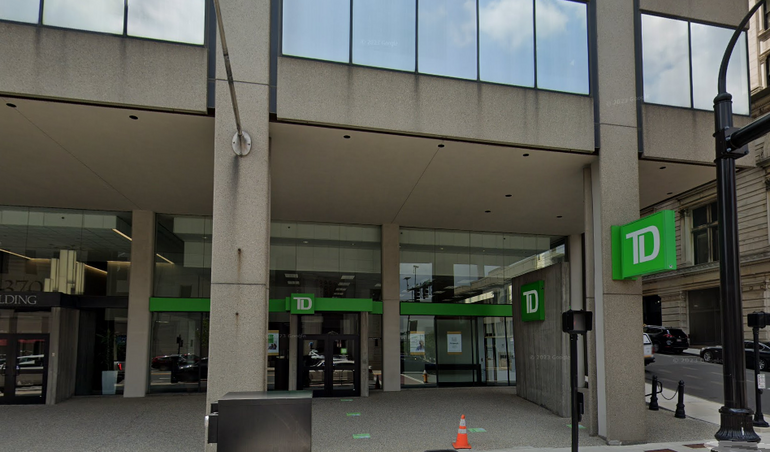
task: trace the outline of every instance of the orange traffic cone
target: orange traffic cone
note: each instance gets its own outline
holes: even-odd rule
[[[468,442],[466,424],[464,415],[462,415],[461,418],[457,437],[456,442],[452,443],[452,446],[456,449],[471,449],[471,446]]]

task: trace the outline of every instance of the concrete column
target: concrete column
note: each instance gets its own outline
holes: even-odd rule
[[[270,1],[255,2],[248,0],[224,0],[219,3],[228,47],[242,128],[250,135],[252,144],[250,154],[237,157],[232,148],[232,140],[237,131],[229,87],[218,30],[217,42],[212,44],[217,50],[215,140],[214,145],[214,183],[210,344],[210,360],[206,410],[226,393],[234,391],[265,391],[267,387],[267,351],[270,209],[269,128]]]
[[[134,210],[132,214],[131,266],[129,280],[129,298],[127,332],[126,367],[125,376],[124,397],[144,397],[148,390],[148,386],[150,358],[149,356],[151,329],[151,314],[149,310],[149,300],[152,295],[155,258],[155,216],[154,212]]]
[[[574,310],[578,310],[585,309],[585,301],[583,297],[583,250],[582,238],[580,234],[569,235],[568,242],[569,270],[569,286],[570,290],[569,297],[569,306]],[[585,362],[584,349],[585,335],[578,335],[578,388],[586,387],[585,377]]]
[[[594,263],[593,210],[593,203],[591,173],[591,167],[583,168],[584,210],[585,231],[584,236],[585,273],[584,277],[585,291],[585,309],[595,313],[595,287],[593,261]],[[598,435],[598,411],[597,378],[596,327],[584,336],[587,342],[588,388],[586,398],[586,410],[585,417],[589,432],[593,436]]]
[[[625,224],[639,218],[638,128],[636,110],[637,105],[634,24],[635,17],[634,2],[620,2],[613,0],[597,0],[595,4],[596,18],[597,47],[595,53],[597,73],[594,94],[599,101],[595,112],[600,141],[595,144],[600,148],[598,162],[592,163],[593,247],[595,321],[598,433],[611,444],[642,443],[646,438],[643,360],[639,358],[639,350],[642,344],[642,298],[641,281],[616,281],[612,280],[611,226]]]
[[[360,369],[361,367],[360,380],[361,389],[360,393],[361,397],[369,397],[369,343],[368,339],[369,335],[369,318],[370,316],[368,312],[361,312],[360,315]]]
[[[399,277],[400,273],[399,226],[395,224],[384,224],[382,228],[382,290],[383,306],[382,329],[383,351],[382,387],[384,391],[400,391],[401,387],[400,369],[401,361],[400,352],[401,348],[400,339],[400,308]]]
[[[289,377],[288,390],[297,390],[298,355],[299,315],[290,315],[289,349]]]

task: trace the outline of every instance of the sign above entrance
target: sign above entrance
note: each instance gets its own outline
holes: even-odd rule
[[[290,298],[290,314],[315,314],[315,298],[314,294],[292,294]]]
[[[671,210],[665,210],[622,226],[612,226],[612,267],[614,280],[635,280],[638,276],[676,269],[676,252],[675,213]]]
[[[521,309],[522,321],[540,321],[545,320],[544,301],[544,281],[540,280],[532,283],[526,284],[521,287]]]

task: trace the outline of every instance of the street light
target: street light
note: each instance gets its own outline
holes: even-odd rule
[[[770,115],[740,129],[734,129],[732,119],[732,97],[726,90],[727,66],[736,42],[751,17],[766,0],[759,0],[739,24],[726,49],[721,63],[718,80],[718,93],[714,100],[716,154],[720,268],[720,295],[722,304],[723,352],[724,405],[720,410],[720,428],[714,437],[720,441],[758,443],[760,439],[753,429],[752,412],[747,405],[741,293],[738,239],[735,160],[747,154],[746,144],[770,131]]]

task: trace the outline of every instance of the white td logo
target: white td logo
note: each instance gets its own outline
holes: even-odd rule
[[[527,314],[529,314],[537,312],[539,307],[538,290],[532,290],[523,293],[522,295],[526,300],[526,310]]]
[[[660,234],[658,228],[655,226],[651,226],[626,234],[625,239],[632,239],[632,244],[633,264],[637,264],[653,260],[658,256],[660,249]],[[652,233],[653,247],[651,254],[647,255],[645,253],[645,233]]]
[[[312,299],[309,297],[295,297],[295,298],[297,305],[297,310],[302,310],[300,311],[309,310],[312,308]]]

